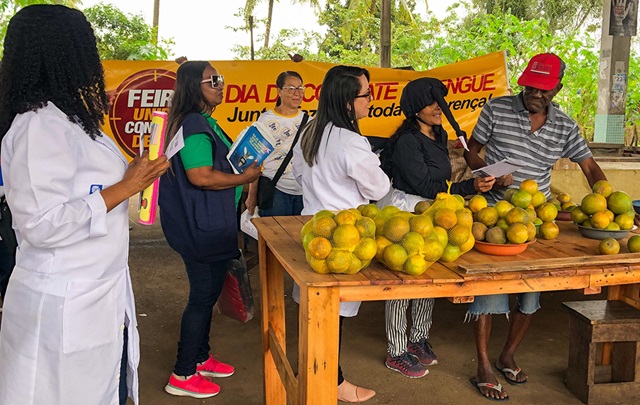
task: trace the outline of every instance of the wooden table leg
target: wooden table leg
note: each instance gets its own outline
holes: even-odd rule
[[[273,330],[282,349],[286,349],[285,317],[284,300],[284,270],[282,266],[265,243],[264,239],[260,235],[258,244],[262,302],[262,335],[264,366],[264,404],[271,405],[286,405],[286,395],[285,388],[280,378],[273,355],[276,350],[270,347],[269,338],[269,324]]]
[[[299,347],[298,379],[299,385],[299,405],[324,405],[337,403],[338,354],[339,338],[339,288],[319,288],[300,286]]]

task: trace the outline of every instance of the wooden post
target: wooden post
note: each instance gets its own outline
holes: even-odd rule
[[[381,0],[380,45],[380,66],[384,68],[390,68],[391,66],[391,0]]]

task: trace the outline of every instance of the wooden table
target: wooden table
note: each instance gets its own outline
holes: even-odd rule
[[[603,286],[610,286],[608,298],[622,300],[640,309],[640,254],[623,253],[613,256],[601,256],[596,253],[599,241],[583,238],[574,225],[567,222],[558,222],[561,231],[557,240],[547,241],[539,240],[518,256],[490,256],[472,250],[453,263],[434,263],[422,276],[414,277],[388,270],[375,261],[369,267],[354,275],[318,275],[307,265],[299,234],[301,227],[311,217],[263,217],[253,220],[259,233],[258,247],[262,295],[262,333],[264,364],[264,403],[268,405],[285,405],[287,400],[293,404],[331,404],[337,402],[337,382],[339,326],[339,304],[343,301],[365,301],[418,298],[448,298],[457,303],[472,302],[475,295],[484,295],[541,291],[582,290],[587,294],[598,294]],[[288,273],[300,287],[298,365],[297,378],[285,354],[286,343],[284,292],[284,270]],[[626,239],[621,241],[622,251],[626,252]]]

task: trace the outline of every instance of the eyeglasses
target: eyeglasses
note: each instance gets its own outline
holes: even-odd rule
[[[367,98],[368,101],[370,101],[372,100],[371,91],[369,90],[364,94],[363,94],[355,96],[355,98]]]
[[[303,94],[304,94],[306,87],[304,86],[294,87],[296,86],[284,86],[279,89],[284,90],[285,90],[289,93],[287,94],[293,94],[296,92]]]
[[[223,75],[210,75],[212,76],[208,79],[203,80],[202,79],[201,84],[208,83],[210,83],[212,88],[220,88],[224,86],[224,79]]]

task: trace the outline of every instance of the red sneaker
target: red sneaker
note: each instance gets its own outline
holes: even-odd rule
[[[181,380],[177,378],[172,374],[168,383],[165,387],[165,391],[171,395],[182,396],[186,396],[196,398],[208,398],[217,395],[220,391],[220,386],[203,377],[200,373],[196,372],[197,373],[185,380]]]
[[[234,368],[232,365],[226,364],[217,360],[217,359],[210,355],[208,359],[201,365],[198,365],[196,369],[197,372],[206,377],[228,377],[234,374]]]

